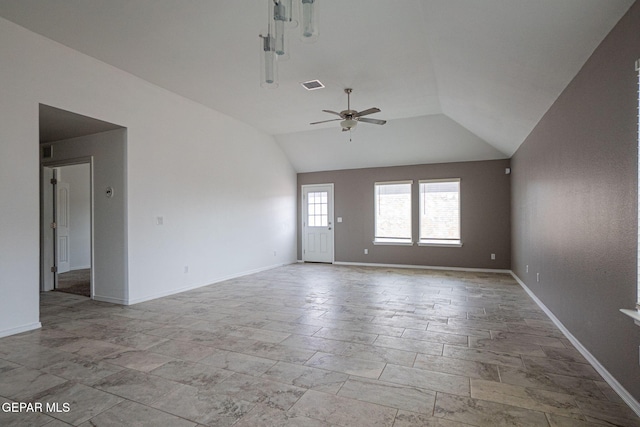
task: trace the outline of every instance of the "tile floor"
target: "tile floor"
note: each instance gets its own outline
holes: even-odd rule
[[[240,427],[271,426],[394,426],[640,426],[640,420],[607,385],[509,275],[302,264],[295,264],[128,307],[96,302],[80,296],[53,292],[41,294],[42,329],[0,339],[0,404],[31,402],[58,404],[58,411],[11,413],[0,411],[1,426],[235,426]]]

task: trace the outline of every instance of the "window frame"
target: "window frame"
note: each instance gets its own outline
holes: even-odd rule
[[[380,181],[374,182],[374,201],[373,205],[374,211],[374,216],[373,245],[387,245],[410,246],[414,246],[413,235],[413,180],[399,180],[395,181]],[[377,236],[378,214],[378,190],[379,186],[390,185],[409,185],[409,238],[395,237],[387,237]]]
[[[636,144],[638,156],[637,161],[637,174],[638,179],[637,186],[638,203],[636,207],[638,229],[637,244],[636,273],[636,294],[635,309],[628,309],[622,308],[620,311],[633,319],[636,325],[640,326],[640,59],[635,61],[635,67],[636,73],[638,94],[637,117],[638,124],[637,133],[637,142]]]
[[[637,258],[637,264],[636,287],[637,291],[636,298],[636,310],[640,311],[640,59],[635,61],[635,68],[637,80],[637,127],[637,142],[636,146],[638,149],[638,161],[637,165],[638,169],[638,204],[637,209],[638,231],[638,243],[637,247],[638,251]]]
[[[461,178],[442,178],[440,179],[430,179],[420,180],[418,191],[419,196],[418,205],[418,225],[419,229],[418,234],[418,246],[444,247],[463,247],[462,235],[461,212],[461,201],[462,197],[461,184]],[[423,184],[436,183],[441,183],[446,182],[457,183],[458,187],[458,227],[458,238],[445,239],[441,238],[422,238],[422,215],[421,208],[424,203],[424,199]]]

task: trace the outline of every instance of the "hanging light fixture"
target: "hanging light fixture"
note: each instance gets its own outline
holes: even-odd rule
[[[267,31],[260,34],[261,42],[261,87],[272,88],[278,87],[277,76],[277,62],[289,59],[289,51],[288,40],[285,34],[287,28],[294,28],[298,25],[298,21],[294,19],[294,6],[300,10],[301,32],[302,40],[306,42],[315,42],[318,37],[317,25],[316,0],[294,0],[274,0],[267,0],[268,6],[268,22]]]
[[[275,39],[272,37],[271,28],[269,28],[265,35],[260,34],[261,42],[261,86],[265,88],[278,88],[278,72],[275,48]]]
[[[301,0],[300,15],[302,41],[309,43],[317,42],[318,36],[317,16],[316,9],[316,0]]]
[[[273,0],[272,17],[274,25],[274,34],[275,44],[274,48],[276,55],[278,55],[281,60],[288,56],[288,50],[285,49],[285,24],[287,19],[286,14],[287,6],[283,0]],[[291,1],[287,2],[291,4]]]

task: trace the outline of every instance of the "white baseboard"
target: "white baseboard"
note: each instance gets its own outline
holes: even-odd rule
[[[32,323],[4,330],[0,330],[0,338],[29,331],[41,328],[42,326],[40,322]]]
[[[477,272],[499,273],[510,274],[512,270],[504,269],[492,269],[476,268],[456,267],[434,266],[415,265],[395,264],[367,263],[351,262],[334,262],[335,265],[355,266],[376,267],[394,268],[415,269],[435,270],[454,271]]]
[[[199,288],[228,280],[277,268],[289,264],[283,263],[276,264],[245,271],[217,278],[214,279],[205,283],[195,284],[155,294],[133,299],[129,299],[119,304],[132,305],[164,297]]]
[[[127,305],[125,300],[121,298],[115,298],[106,296],[94,295],[93,295],[92,299],[98,301],[105,302],[122,305]]]
[[[188,291],[195,289],[222,281],[223,280],[217,280],[213,282],[209,282],[205,284],[195,284],[175,289],[141,297],[133,299],[128,299],[123,302],[124,305],[132,305],[137,304],[172,295]]]
[[[549,309],[544,304],[525,284],[512,270],[511,274],[514,278],[525,291],[547,315],[552,321],[562,332],[566,337],[576,348],[621,398],[639,417],[640,415],[640,404],[606,369],[571,333]]]

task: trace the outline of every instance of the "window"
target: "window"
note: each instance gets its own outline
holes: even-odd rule
[[[310,227],[328,227],[328,193],[325,191],[320,191],[318,192],[309,192],[307,198],[307,215],[308,213],[307,224]]]
[[[375,183],[375,228],[374,243],[383,244],[413,244],[412,239],[412,217],[411,219],[412,201],[411,195],[412,189],[412,181],[398,181],[394,182],[383,182]]]
[[[639,154],[638,163],[638,204],[637,208],[639,232],[638,237],[638,251],[636,288],[637,286],[636,306],[635,310],[624,309],[620,309],[620,311],[634,319],[636,325],[640,326],[640,156]],[[638,83],[638,123],[637,146],[640,151],[640,59],[635,62],[635,68],[637,73]]]
[[[639,179],[638,206],[638,223],[639,227],[638,244],[638,259],[637,272],[638,276],[637,281],[637,295],[636,308],[640,311],[640,181]],[[637,133],[638,141],[638,147],[640,151],[640,59],[635,62],[635,68],[637,73],[638,81],[638,135]],[[638,176],[640,180],[640,156],[639,155]]]
[[[461,246],[460,227],[460,179],[448,179],[446,180],[438,180],[420,181],[419,221],[420,227],[419,244],[426,245],[444,245]]]

